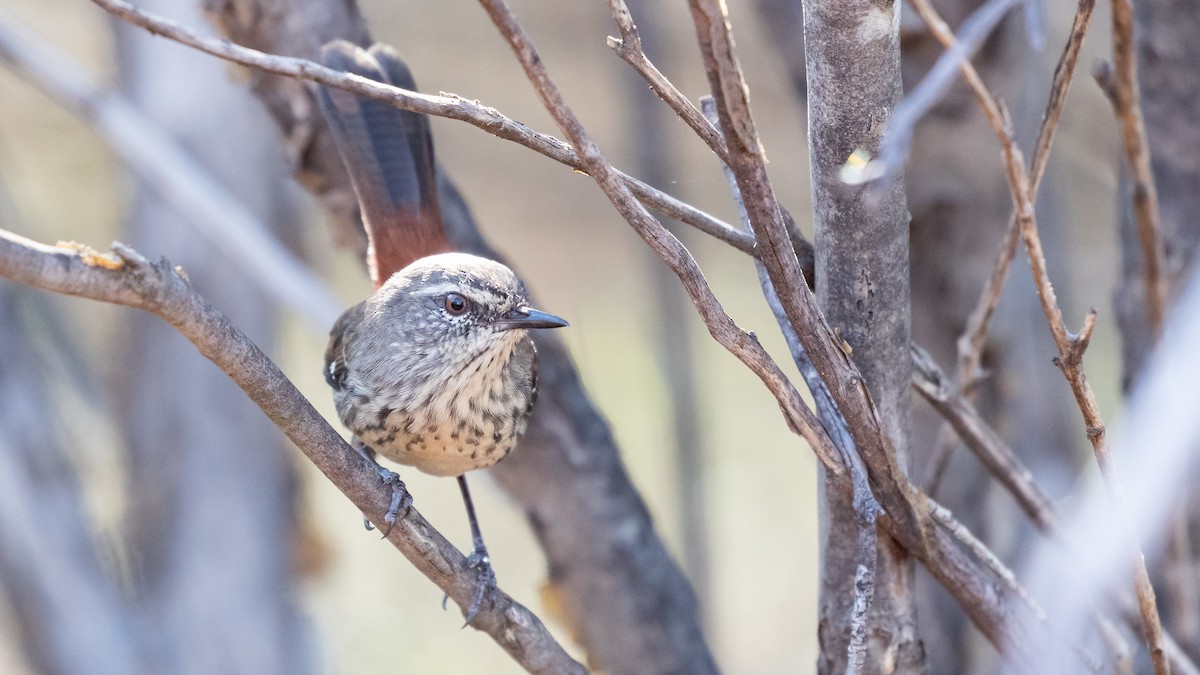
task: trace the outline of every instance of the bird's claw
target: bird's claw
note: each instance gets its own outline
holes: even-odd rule
[[[495,574],[490,562],[486,548],[477,550],[473,550],[467,558],[467,568],[476,570],[478,581],[478,586],[474,597],[467,608],[463,628],[470,625],[481,609],[486,595],[497,587],[497,582]]]
[[[384,517],[385,528],[382,533],[382,538],[387,538],[398,519],[406,515],[412,504],[412,498],[398,474],[387,469],[380,467],[377,472],[384,485],[391,486],[392,492],[389,508]],[[364,515],[364,526],[369,531],[375,528]]]

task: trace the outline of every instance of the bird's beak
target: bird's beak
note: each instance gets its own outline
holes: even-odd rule
[[[525,306],[520,306],[510,311],[492,323],[494,330],[531,329],[554,328],[569,326],[568,322],[561,318],[545,312]]]

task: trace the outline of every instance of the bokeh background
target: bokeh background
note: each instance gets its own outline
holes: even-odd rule
[[[817,531],[816,474],[811,452],[789,430],[761,383],[708,337],[680,288],[586,177],[460,122],[433,120],[438,161],[458,183],[488,238],[517,266],[543,307],[572,321],[562,332],[592,397],[612,425],[629,472],[652,511],[659,532],[696,585],[710,644],[725,671],[739,673],[811,672],[816,654]],[[296,471],[296,600],[318,672],[518,672],[487,636],[460,628],[459,613],[441,610],[441,594],[388,545],[362,530],[359,513],[289,446],[280,471]],[[122,163],[92,129],[0,63],[0,226],[39,241],[75,240],[103,249],[112,239],[134,240],[145,255],[185,260],[205,238],[179,216],[162,215],[183,233],[152,247],[130,232],[135,186]],[[56,416],[38,422],[66,439],[95,535],[109,546],[114,569],[127,574],[126,514],[138,496],[125,493],[131,467],[124,448],[129,428],[157,424],[154,411],[124,404],[119,390],[137,364],[128,346],[134,311],[20,289],[0,282],[35,323],[36,341],[47,363]],[[660,104],[604,43],[615,31],[604,2],[512,2],[569,102],[616,165],[729,222],[738,223],[720,167],[703,145]],[[1091,81],[1079,81],[1068,106],[1048,186],[1055,209],[1044,217],[1054,278],[1072,326],[1088,305],[1107,308],[1117,259],[1115,230],[1116,136],[1107,103]],[[540,131],[558,134],[481,8],[469,1],[370,0],[361,3],[374,38],[399,47],[425,92],[451,92],[483,102]],[[99,8],[82,0],[0,0],[0,19],[31,32],[70,58],[85,75],[122,88],[118,49],[153,49],[164,55],[152,78],[201,83],[220,100],[181,99],[173,115],[204,120],[214,144],[246,118],[268,132],[272,127],[243,90],[249,77],[238,69],[137,31],[114,35],[114,24]],[[778,41],[777,3],[730,3],[732,21],[775,188],[810,234],[805,114]],[[331,287],[344,307],[360,301],[371,289],[354,253],[335,248],[328,222],[311,197],[289,182],[288,161],[257,131],[256,142],[228,149],[232,162],[275,175],[265,182],[288,216],[276,219],[276,233]],[[521,514],[485,479],[475,481],[482,523],[502,588],[545,618],[560,639],[568,638],[539,603],[546,566]],[[680,233],[737,323],[756,332],[781,363],[790,362],[760,294],[751,258],[695,232]],[[694,100],[707,89],[685,3],[630,2],[652,60]],[[326,331],[282,309],[275,338],[262,346],[339,429],[320,370]],[[1069,15],[1050,5],[1048,54],[1015,53],[1003,73],[1023,140],[1032,138]],[[455,483],[407,471],[403,474],[421,512],[465,550],[470,539]],[[1090,373],[1109,416],[1118,403],[1118,345],[1111,321],[1103,320],[1089,352]],[[155,362],[157,388],[144,394],[203,416],[205,401],[169,362]],[[994,141],[980,124],[973,145],[948,147],[936,138],[919,138],[931,152],[964,155],[980,166],[999,167]],[[35,672],[23,658],[10,612],[0,612],[0,672]],[[690,447],[699,482],[681,483],[676,415],[681,399],[695,444]],[[205,263],[183,263],[194,281],[238,272],[239,260],[214,254]],[[209,33],[190,2],[143,3]],[[206,296],[219,309],[240,303],[245,289],[227,286]],[[1028,294],[1026,264],[1018,260],[1009,294]],[[998,236],[1006,211],[988,221],[959,223]],[[694,369],[694,393],[679,390],[678,368]],[[1043,363],[1052,379],[1050,336],[1039,333]],[[1108,53],[1103,30],[1087,46],[1091,54]],[[230,456],[265,452],[248,442]],[[229,82],[226,91],[207,84],[217,78]],[[920,314],[956,310],[926,305]],[[1093,23],[1108,25],[1103,5]],[[1065,384],[1053,396],[1070,400]]]

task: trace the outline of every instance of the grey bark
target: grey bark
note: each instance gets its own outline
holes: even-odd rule
[[[558,337],[535,335],[540,356],[539,399],[520,451],[490,470],[501,487],[522,507],[547,559],[550,590],[561,601],[567,623],[588,652],[591,664],[611,672],[712,673],[716,668],[701,632],[698,611],[692,589],[658,536],[643,502],[629,480],[610,430],[588,398],[566,349]],[[211,5],[212,17],[232,40],[267,52],[312,57],[324,42],[338,37],[369,45],[369,39],[355,4],[338,0],[225,0]],[[315,193],[340,224],[354,198],[347,179],[323,127],[313,126],[313,102],[300,83],[273,77],[257,77],[254,88],[284,133],[285,153],[297,161],[296,171],[303,185]],[[441,205],[451,243],[458,249],[495,256],[480,235],[463,198],[444,176],[439,184]]]
[[[903,467],[907,454],[911,427],[908,223],[902,178],[897,176],[875,194],[842,185],[838,173],[855,149],[877,154],[889,113],[901,99],[898,4],[807,1],[803,3],[816,259],[817,297],[826,318],[853,351],[851,357],[864,376],[878,411],[881,424]],[[879,537],[876,587],[867,625],[871,626],[864,672],[923,673],[923,647],[916,630],[912,561],[899,544],[885,534]],[[821,515],[820,673],[845,673],[857,554],[854,539],[841,534],[855,530],[855,510],[847,493],[826,485]]]
[[[1166,247],[1169,297],[1194,270],[1200,241],[1200,159],[1200,126],[1196,122],[1195,111],[1200,108],[1200,45],[1194,37],[1200,29],[1200,6],[1179,0],[1148,0],[1135,3],[1135,40],[1143,108],[1153,176],[1158,192],[1160,217],[1159,228]],[[1165,623],[1181,646],[1193,658],[1200,658],[1200,568],[1197,564],[1197,525],[1200,521],[1200,501],[1192,497],[1180,504],[1170,525],[1166,553],[1155,571]],[[1134,385],[1155,341],[1146,317],[1144,263],[1137,236],[1128,171],[1123,165],[1121,189],[1119,230],[1122,255],[1122,276],[1113,298],[1122,339],[1123,388],[1127,393]]]
[[[155,668],[163,672],[188,673],[235,672],[276,673],[308,672],[314,665],[305,626],[293,602],[294,575],[290,563],[295,527],[295,474],[277,431],[231,381],[156,317],[140,314],[129,318],[123,363],[130,364],[116,383],[124,435],[129,453],[130,509],[129,539],[143,633],[155,647]],[[124,92],[148,115],[173,134],[265,223],[280,218],[282,204],[277,151],[268,120],[245,90],[228,80],[227,68],[211,59],[148,37],[138,29],[118,23],[118,58]],[[276,336],[277,313],[253,283],[213,247],[199,240],[180,214],[145,187],[135,189],[128,239],[150,251],[162,252],[193,273],[193,284],[258,343],[269,349]],[[158,0],[143,5],[194,25],[201,21],[195,4],[187,0]]]

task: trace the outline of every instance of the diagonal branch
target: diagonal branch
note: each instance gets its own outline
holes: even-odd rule
[[[721,134],[714,124],[663,75],[644,53],[640,36],[625,0],[608,0],[610,10],[621,34],[620,38],[609,37],[608,45],[645,80],[655,94],[660,98],[702,139],[725,165],[729,162],[728,150]]]
[[[452,94],[436,96],[406,90],[327,68],[306,59],[273,55],[237,45],[227,40],[201,35],[179,24],[141,9],[123,0],[92,0],[98,5],[115,16],[158,35],[217,57],[260,71],[317,83],[388,103],[402,109],[466,122],[497,137],[517,143],[579,171],[587,173],[585,164],[570,146],[552,136],[541,134],[487,106]],[[614,168],[616,174],[640,201],[668,217],[678,220],[750,254],[755,250],[754,237]]]
[[[659,257],[667,263],[680,279],[714,339],[753,371],[775,396],[790,426],[807,440],[827,470],[836,475],[845,473],[835,449],[813,413],[801,399],[798,392],[754,336],[737,326],[720,305],[690,252],[636,200],[564,101],[557,87],[548,75],[543,62],[504,0],[480,0],[490,17],[510,45],[546,108],[575,147],[589,174],[621,214]]]
[[[985,114],[1000,142],[1006,176],[1013,199],[1022,239],[1026,247],[1037,292],[1058,353],[1054,361],[1068,381],[1084,419],[1086,431],[1125,537],[1129,540],[1133,562],[1134,583],[1144,627],[1145,637],[1156,672],[1160,675],[1170,672],[1170,666],[1164,651],[1162,629],[1156,601],[1136,532],[1129,518],[1122,483],[1112,468],[1105,427],[1092,389],[1082,368],[1082,358],[1090,340],[1096,317],[1095,310],[1089,313],[1079,334],[1073,334],[1067,329],[1050,280],[1038,230],[1032,196],[1033,183],[1028,173],[1023,155],[1015,141],[1007,111],[991,95],[986,95],[972,66],[965,62],[961,67],[969,82],[973,79]],[[951,51],[958,42],[926,0],[914,0],[914,5]]]
[[[1157,189],[1151,167],[1150,150],[1140,101],[1141,97],[1137,76],[1137,56],[1133,37],[1134,26],[1133,5],[1131,0],[1112,0],[1114,74],[1111,98],[1120,128],[1123,148],[1131,171],[1133,187],[1132,201],[1143,262],[1146,308],[1152,335],[1158,336],[1167,305],[1167,284],[1164,245],[1161,235]]]
[[[610,10],[621,34],[621,39],[609,37],[608,45],[644,79],[654,93],[708,145],[726,167],[730,161],[729,152],[723,136],[717,127],[719,120],[710,118],[695,107],[649,60],[642,49],[640,35],[624,0],[609,0]],[[790,213],[780,205],[781,213],[790,239],[800,260],[803,273],[810,288],[815,288],[815,252],[812,244],[803,236]],[[745,227],[747,236],[753,237],[753,231]]]
[[[998,254],[988,278],[957,342],[958,359],[956,377],[964,396],[972,400],[984,375],[981,369],[982,353],[999,300],[1020,240],[1020,226],[1014,205]],[[1071,31],[1055,71],[1046,110],[1036,142],[1030,173],[1030,199],[1035,202],[1048,161],[1052,144],[1079,58],[1096,0],[1079,0]],[[953,449],[954,438],[949,426],[940,430],[932,456],[930,476],[925,484],[931,493],[935,490]],[[989,120],[998,120],[998,111],[992,97],[970,61],[964,61],[960,69],[964,79],[972,90]],[[915,0],[913,6],[943,46],[953,44],[954,34],[927,0]]]
[[[337,434],[266,355],[220,313],[192,289],[183,270],[163,260],[154,263],[122,244],[114,243],[113,253],[100,253],[74,243],[52,247],[0,230],[0,276],[45,290],[136,308],[155,314],[173,326],[205,356],[228,375],[353,504],[377,523],[381,523],[390,503],[391,491],[380,483],[374,470]],[[496,601],[482,609],[471,625],[489,635],[528,671],[547,673],[585,672],[582,666],[569,657],[534,614],[498,589],[491,597]],[[473,601],[478,579],[462,554],[413,508],[393,527],[388,539],[413,565],[464,609]]]
[[[328,287],[274,237],[269,234],[269,228],[185,152],[170,134],[123,98],[97,85],[64,55],[17,27],[16,23],[0,11],[0,60],[98,133],[130,169],[187,217],[199,233],[240,264],[281,306],[287,307],[324,331],[340,314],[339,304]]]

